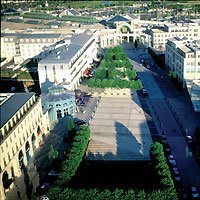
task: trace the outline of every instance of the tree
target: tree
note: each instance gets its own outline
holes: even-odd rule
[[[67,130],[70,131],[73,129],[74,129],[74,123],[72,117],[68,117],[67,126]]]
[[[57,157],[58,159],[59,152],[55,149],[54,149],[53,145],[51,145],[51,148],[50,155],[52,159],[53,157],[54,161]]]

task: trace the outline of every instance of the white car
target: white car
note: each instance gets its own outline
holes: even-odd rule
[[[59,174],[57,173],[53,170],[49,172],[48,175],[49,176],[59,176]]]
[[[177,170],[173,170],[174,174],[176,175],[180,175],[179,171]]]
[[[45,195],[38,197],[37,200],[48,200],[50,199],[46,196]]]
[[[186,136],[187,141],[190,143],[192,143],[192,136]]]
[[[176,161],[172,159],[169,160],[169,161],[172,166],[177,166]]]
[[[191,192],[192,198],[198,198],[199,196],[198,192],[196,187],[191,187]]]
[[[175,181],[179,181],[177,182],[181,181],[181,177],[179,176],[175,176]]]
[[[174,156],[172,154],[168,156],[169,161],[170,160],[174,160]]]

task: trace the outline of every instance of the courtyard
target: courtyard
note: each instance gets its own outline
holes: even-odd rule
[[[115,160],[124,161],[128,160],[137,161],[146,161],[150,160],[149,153],[150,145],[152,144],[152,140],[145,116],[140,104],[137,94],[134,91],[133,95],[117,96],[113,95],[101,96],[100,102],[92,119],[90,123],[91,134],[90,141],[88,146],[86,159],[91,160]]]

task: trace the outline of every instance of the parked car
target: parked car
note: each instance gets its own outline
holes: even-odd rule
[[[59,176],[59,175],[56,171],[52,170],[48,173],[48,176]]]
[[[174,159],[170,159],[169,162],[171,165],[175,167],[176,165],[177,167],[176,161]]]
[[[86,122],[83,120],[77,120],[79,121],[75,121],[74,124],[77,125],[84,125]]]
[[[169,160],[174,160],[174,157],[171,153],[168,157]]]
[[[146,68],[147,67],[149,69],[150,69],[150,65],[147,64]]]
[[[190,143],[192,143],[193,139],[192,140],[192,136],[186,136],[187,141]]]
[[[192,186],[194,187],[191,187],[191,196],[192,198],[199,199],[200,196],[198,192],[196,187]]]
[[[37,200],[49,200],[49,198],[45,195],[38,197]]]

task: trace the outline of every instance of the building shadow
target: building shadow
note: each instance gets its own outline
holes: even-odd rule
[[[72,179],[68,185],[69,187],[74,188],[87,188],[85,189],[94,188],[98,188],[102,189],[109,188],[107,189],[120,188],[126,189],[131,188],[150,188],[155,187],[155,182],[150,164],[150,160],[146,159],[142,152],[141,146],[141,142],[138,141],[136,137],[132,134],[130,130],[120,122],[116,121],[115,124],[115,128],[116,132],[115,137],[116,147],[115,151],[109,151],[104,153],[100,152],[92,153],[94,152],[89,152],[81,163],[81,164],[76,174]],[[105,144],[109,145],[106,140]]]

